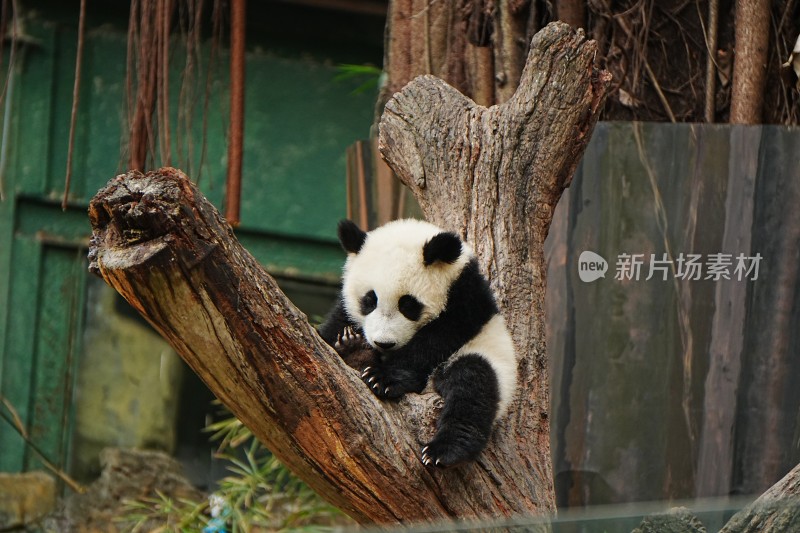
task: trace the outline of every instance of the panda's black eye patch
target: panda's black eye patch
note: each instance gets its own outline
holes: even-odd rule
[[[423,307],[423,304],[414,297],[410,295],[404,295],[399,298],[398,307],[399,311],[408,319],[412,321],[416,321],[420,318]]]
[[[360,303],[360,307],[362,315],[367,315],[376,309],[378,299],[376,294],[372,289],[361,298]]]

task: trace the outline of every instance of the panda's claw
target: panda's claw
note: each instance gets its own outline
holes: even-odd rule
[[[354,330],[352,326],[346,326],[341,332],[337,334],[337,338],[335,342],[334,347],[340,350],[355,350],[363,347],[363,339],[361,335]]]
[[[382,366],[372,366],[364,369],[361,374],[361,378],[372,391],[382,400],[394,400],[398,399],[408,392],[417,390],[415,383],[410,383],[407,377],[391,368],[386,368]]]
[[[445,470],[474,460],[485,446],[489,436],[473,434],[466,438],[464,428],[440,427],[435,437],[422,448],[422,457],[429,460],[425,465]]]
[[[423,465],[428,466],[431,464],[431,459],[428,454],[427,452],[428,450],[428,446],[426,446],[421,450],[420,459],[423,464]]]

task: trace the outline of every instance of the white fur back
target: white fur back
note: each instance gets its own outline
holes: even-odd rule
[[[517,360],[512,338],[501,315],[495,315],[483,327],[474,338],[464,345],[448,360],[448,364],[465,354],[477,354],[484,358],[494,370],[498,380],[499,392],[499,402],[496,420],[505,414],[513,398],[517,388]]]

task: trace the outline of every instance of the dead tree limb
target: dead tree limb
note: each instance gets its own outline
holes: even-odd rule
[[[521,353],[521,393],[509,422],[501,424],[479,462],[443,472],[424,469],[417,456],[419,446],[432,434],[438,399],[432,394],[409,395],[398,403],[381,403],[324,342],[250,254],[241,247],[223,218],[180,171],[166,168],[146,175],[133,171],[112,180],[94,197],[89,208],[93,229],[90,268],[104,278],[162,333],[209,387],[276,455],[320,494],[361,522],[390,523],[545,514],[555,510],[549,452],[548,399],[543,314],[544,278],[542,247],[554,208],[585,147],[605,95],[608,76],[593,69],[595,46],[563,24],[553,24],[534,38],[520,90],[503,107],[480,108],[434,77],[417,78],[390,102],[380,131],[384,152],[395,171],[411,185],[432,220],[460,232],[473,242],[490,276]]]
[[[800,465],[798,465],[759,497],[753,503],[734,515],[719,533],[757,533],[761,532],[784,533],[794,532],[800,530]]]

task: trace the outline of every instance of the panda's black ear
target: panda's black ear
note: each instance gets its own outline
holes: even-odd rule
[[[367,234],[363,231],[353,222],[344,218],[338,225],[338,236],[341,244],[344,250],[349,253],[358,253],[362,247],[366,238]]]
[[[429,266],[437,261],[441,261],[445,263],[452,263],[456,261],[460,255],[462,246],[460,238],[456,234],[448,232],[444,232],[436,235],[427,242],[423,248],[423,261],[425,266]]]

